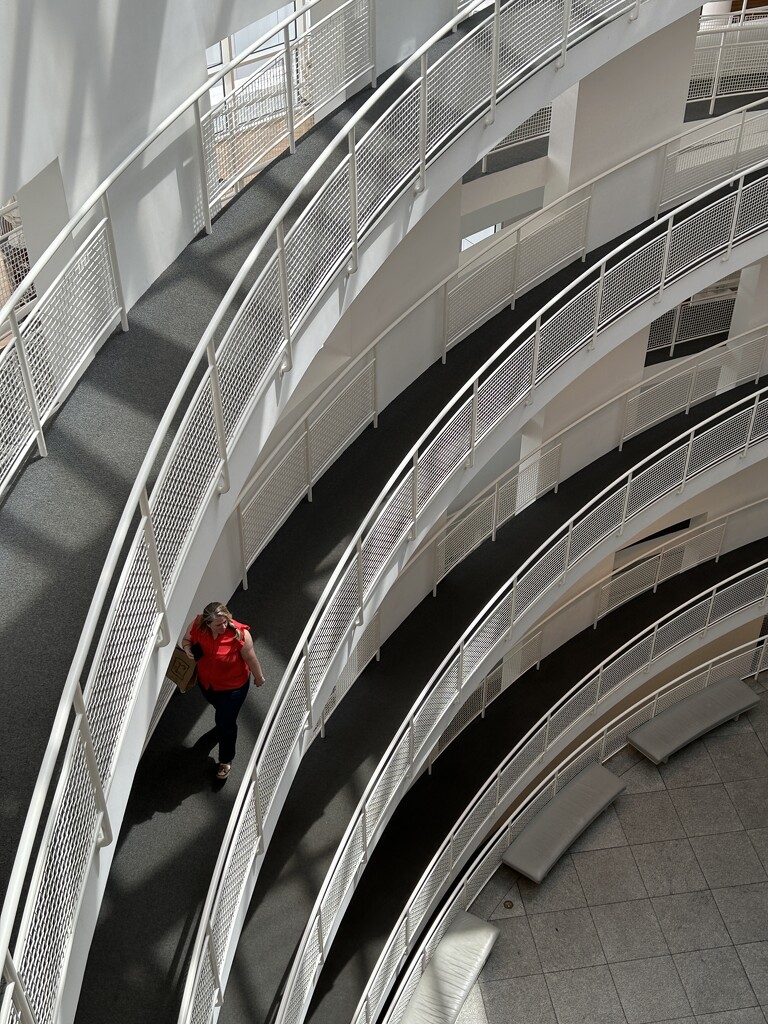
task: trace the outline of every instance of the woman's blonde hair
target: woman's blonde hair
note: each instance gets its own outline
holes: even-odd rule
[[[223,603],[217,602],[212,602],[205,606],[200,617],[199,627],[212,633],[211,625],[214,619],[218,617],[225,617],[239,640],[243,639],[243,632],[233,624],[232,615],[228,608]]]

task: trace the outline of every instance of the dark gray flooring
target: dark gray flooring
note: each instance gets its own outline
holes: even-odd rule
[[[0,510],[0,583],[5,598],[0,623],[4,681],[20,682],[0,721],[0,832],[0,878],[5,884],[56,706],[113,529],[149,441],[189,355],[230,280],[278,205],[366,94],[362,95],[302,141],[296,157],[279,160],[220,217],[212,237],[196,239],[130,312],[131,332],[109,340],[48,431],[49,458],[28,465]],[[230,781],[221,793],[211,788],[206,733],[212,722],[198,694],[175,698],[142,762],[122,830],[81,1000],[78,1020],[167,1021],[175,1016],[193,930],[245,758],[301,629],[348,538],[402,454],[471,371],[554,290],[583,269],[579,263],[496,320],[452,354],[447,367],[435,366],[384,413],[380,431],[369,431],[317,487],[315,504],[302,506],[251,571],[252,589],[233,600],[235,613],[252,624],[270,685],[251,696],[242,716],[241,753]],[[424,662],[391,675],[397,662],[389,656],[356,687],[367,713],[377,710],[382,735],[373,738],[355,726],[347,740],[338,741],[346,719],[355,715],[358,702],[350,697],[332,719],[328,741],[313,748],[296,792],[307,798],[287,810],[260,885],[275,881],[273,903],[257,894],[242,956],[236,961],[227,1014],[234,1014],[256,985],[256,1001],[244,1014],[250,1020],[267,1011],[340,832],[387,740],[441,652],[436,645],[417,652]],[[490,595],[494,585],[479,556],[480,589],[461,585],[462,572],[441,590],[448,596],[457,586],[466,597],[444,618],[445,637],[455,637],[481,593]],[[249,938],[255,928],[271,947],[258,973],[248,966]],[[268,941],[270,914],[286,922],[290,906],[292,932]],[[292,863],[281,854],[291,833],[307,842],[294,846]],[[540,522],[558,524],[567,513],[565,502]],[[287,870],[294,888],[289,899],[276,880]],[[333,774],[311,773],[319,757],[329,759]],[[522,541],[513,545],[516,558],[526,549]],[[328,496],[345,493],[344,507]]]

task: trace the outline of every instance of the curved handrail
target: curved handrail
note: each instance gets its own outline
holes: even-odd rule
[[[457,886],[457,872],[462,870],[466,881],[466,865],[480,842],[484,844],[483,852],[475,858],[469,873],[474,873],[496,847],[506,848],[511,840],[514,824],[523,816],[530,821],[530,809],[538,804],[539,795],[546,792],[564,769],[580,763],[586,753],[600,741],[597,749],[601,762],[618,752],[627,742],[623,733],[654,716],[660,699],[674,703],[696,690],[703,689],[727,675],[757,675],[768,653],[768,638],[757,637],[689,670],[646,695],[602,725],[542,776],[540,767],[534,787],[519,804],[513,813],[486,842],[482,839],[489,822],[487,815],[464,840],[464,846],[457,851],[454,843],[473,814],[505,775],[516,757],[535,736],[534,730],[546,727],[547,716],[541,719],[505,757],[491,777],[481,786],[472,802],[462,814],[422,875],[383,948],[352,1018],[353,1024],[361,1024],[375,1018],[379,1007],[396,978],[396,968],[387,979],[379,977],[388,963],[402,964],[405,957],[411,955],[424,926],[449,885]],[[497,809],[495,820],[502,813],[508,813],[509,804],[518,797],[525,772],[493,800]],[[429,934],[419,942],[422,950],[429,945],[431,936],[450,912],[453,899],[449,898]],[[408,973],[399,986],[400,994],[407,987],[409,974],[418,969],[418,959],[414,959]],[[431,899],[424,901],[420,898],[428,883],[432,889]],[[526,770],[541,765],[546,749]],[[392,1000],[393,1011],[397,1012],[400,1000],[399,994]],[[411,910],[418,905],[418,920],[411,921]],[[375,1004],[371,1006],[371,989],[378,988]],[[451,855],[447,869],[442,863],[449,850]],[[393,958],[393,949],[403,946],[399,956]],[[442,878],[438,886],[436,876],[442,867]],[[509,833],[501,845],[499,840],[509,828]],[[557,704],[546,714],[551,716]],[[390,1024],[392,1015],[384,1019]],[[618,726],[626,727],[617,733]]]
[[[454,397],[435,422],[422,436],[390,479],[374,509],[367,515],[329,581],[292,657],[261,731],[233,809],[203,913],[202,924],[195,946],[193,964],[187,983],[193,986],[200,971],[203,951],[209,941],[206,930],[218,904],[224,870],[232,854],[232,846],[261,775],[260,760],[269,749],[270,740],[279,722],[279,706],[289,695],[293,675],[304,677],[303,665],[311,636],[326,606],[332,601],[335,588],[358,554],[362,539],[375,521],[385,497],[397,492],[416,455],[434,435],[437,423],[450,422],[450,417],[460,406],[462,398],[471,403],[477,382],[489,375],[529,329],[535,327],[535,339],[529,339],[535,353],[539,348],[544,314],[565,304],[572,292],[595,274],[599,274],[597,285],[607,279],[606,262],[621,269],[626,252],[640,240],[651,238],[651,244],[666,240],[663,250],[668,252],[675,218],[695,217],[694,204],[720,193],[720,187],[708,189],[699,199],[690,201],[623,243],[596,267],[586,271],[566,289],[552,299],[520,328]],[[650,293],[660,292],[690,268],[684,266],[671,272],[666,260],[660,272],[661,278],[645,284],[633,301],[645,301]],[[532,389],[548,376],[560,361],[542,369],[532,359],[531,382],[515,394],[515,402],[522,402]],[[578,342],[564,358],[595,340],[600,327],[609,326],[620,312],[612,309],[604,322],[595,316],[593,333]],[[731,251],[738,235],[735,225],[738,218],[734,205],[733,229],[711,252]],[[768,161],[763,161],[754,167],[730,178],[727,182],[742,182],[754,172],[765,171]],[[259,807],[259,823],[264,823],[277,785],[273,771],[270,783],[272,793],[264,808]],[[709,209],[734,201],[733,192],[730,199],[717,199]],[[185,995],[184,1014],[192,995]]]
[[[570,567],[609,536],[622,532],[629,512],[631,482],[671,461],[684,464],[682,476],[677,473],[652,492],[643,494],[643,504],[634,514],[650,506],[653,501],[668,494],[671,487],[683,487],[689,478],[690,455],[697,435],[710,435],[711,429],[739,423],[745,408],[764,406],[760,434],[752,441],[751,434],[755,416],[748,420],[746,436],[707,462],[696,474],[768,437],[768,387],[710,416],[662,446],[606,487],[539,546],[481,610],[439,666],[414,703],[373,772],[335,854],[311,912],[288,977],[276,1023],[285,1024],[297,978],[310,979],[309,988],[300,994],[305,1005],[312,991],[314,974],[302,958],[314,956],[317,943],[327,934],[331,940],[339,923],[324,905],[330,892],[340,892],[346,887],[338,876],[342,870],[353,879],[348,885],[357,887],[356,865],[350,862],[349,851],[357,846],[361,824],[367,840],[359,857],[364,861],[370,852],[372,838],[393,798],[391,794],[385,806],[377,806],[378,818],[366,811],[391,768],[407,748],[408,756],[404,777],[417,774],[433,726],[428,729],[420,742],[414,739],[420,713],[443,683],[450,683],[458,701],[463,692],[465,701],[478,661],[488,659],[498,643],[509,644],[515,624],[515,596],[528,580],[534,580],[539,572],[547,576],[546,582],[519,614],[525,614],[538,599],[564,578]],[[601,532],[571,560],[572,538],[593,513],[602,512],[617,494],[625,507],[619,521],[608,513]],[[568,542],[562,567],[551,558],[565,536]],[[496,639],[483,641],[484,650],[472,654],[472,640],[487,633]],[[495,622],[502,608],[501,621]]]
[[[223,490],[227,487],[227,440],[218,387],[218,373],[214,335],[231,303],[266,244],[263,240],[257,244],[219,305],[217,312],[194,351],[157,430],[132,489],[99,580],[62,696],[27,818],[0,923],[0,948],[7,949],[24,877],[56,760],[66,729],[66,721],[71,705],[84,706],[80,686],[80,678],[92,644],[100,614],[121,555],[122,547],[131,530],[136,508],[141,511],[144,537],[149,548],[155,596],[160,608],[156,616],[153,632],[159,627],[165,644],[169,641],[163,589],[165,583],[154,544],[153,528],[146,486],[170,428],[203,359],[207,357],[209,367],[195,394],[198,400],[211,387]],[[323,162],[332,150],[347,140],[354,128],[379,99],[381,94],[402,78],[410,67],[422,60],[431,45],[467,17],[482,0],[476,0],[448,23],[415,53],[391,78],[375,99],[367,102],[301,181],[272,222],[280,246],[282,231],[280,219],[300,196],[308,183],[323,170]],[[102,778],[88,740],[88,768],[91,773],[104,834],[98,845],[108,840],[109,826]],[[266,387],[266,383],[277,370],[283,354],[281,349],[268,359],[258,387],[247,404],[249,409]],[[639,5],[638,1],[616,0],[610,4],[610,20]],[[585,34],[579,25],[570,25],[567,18],[563,24],[562,50],[571,39]],[[78,727],[88,733],[87,719],[83,713]],[[506,81],[498,84],[499,95],[503,95]],[[515,69],[512,78],[519,80],[519,69]],[[178,448],[178,434],[171,451]],[[442,65],[438,60],[431,70]],[[190,422],[189,412],[183,425]],[[436,145],[443,146],[442,137]]]

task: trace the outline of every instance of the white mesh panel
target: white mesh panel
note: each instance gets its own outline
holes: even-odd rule
[[[251,563],[284,520],[287,514],[307,491],[307,437],[303,433],[294,443],[261,485],[256,493],[242,510],[242,515],[246,563]]]
[[[0,356],[0,480],[4,479],[16,462],[26,450],[34,435],[32,420],[29,412],[22,378],[15,346],[9,346]]]
[[[358,214],[358,228],[361,233],[370,226],[379,214],[383,205],[416,176],[419,163],[418,134],[414,129],[419,117],[419,94],[417,89],[411,87],[360,141],[357,148]]]
[[[341,452],[363,426],[371,421],[375,412],[374,401],[374,366],[371,362],[327,407],[310,426],[312,473],[315,480]]]

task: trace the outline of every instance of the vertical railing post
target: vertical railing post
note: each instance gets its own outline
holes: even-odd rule
[[[13,992],[11,998],[13,1005],[18,1009],[21,1019],[22,1024],[38,1024],[27,999],[25,990],[20,980],[9,950],[5,952],[4,971],[9,982],[13,987]]]
[[[351,256],[348,266],[349,273],[355,273],[358,268],[359,246],[359,238],[358,219],[359,215],[358,204],[357,169],[356,144],[356,137],[355,126],[353,126],[348,134],[349,163],[350,217]]]
[[[226,430],[224,419],[219,375],[214,342],[212,337],[206,347],[211,387],[211,394],[218,451],[221,462],[221,478],[218,488],[218,493],[223,494],[229,492],[230,484]]]
[[[656,656],[656,645],[658,634],[659,624],[658,621],[654,624],[650,647],[650,651],[646,665],[644,667],[644,672],[648,672]]]
[[[209,961],[216,991],[216,1005],[222,1005],[224,990],[218,964],[212,927],[210,919],[206,923],[206,934],[208,942]]]
[[[212,233],[212,225],[210,199],[208,184],[207,162],[206,157],[199,98],[194,102],[195,138],[198,159],[201,195],[201,200],[205,231],[208,236]]]
[[[470,411],[470,435],[468,459],[468,467],[473,466],[475,461],[475,454],[477,438],[478,412],[478,392],[479,386],[477,378],[474,378]]]
[[[244,525],[242,510],[242,506],[239,502],[236,509],[237,517],[237,523],[239,542],[241,557],[241,567],[242,573],[241,578],[242,586],[244,591],[248,589],[247,566],[247,555]]]
[[[450,298],[449,284],[447,280],[442,290],[443,300],[442,346],[441,362],[444,366],[447,361],[447,357],[449,334]]]
[[[671,332],[670,350],[669,359],[673,358],[680,325],[681,313],[683,304],[681,303],[675,307]]]
[[[525,401],[524,405],[530,405],[533,400],[533,393],[535,389],[538,366],[540,348],[541,326],[541,315],[539,314],[536,319],[535,325],[534,344],[534,349],[531,362],[531,380],[530,389]]]
[[[743,191],[744,181],[744,176],[742,175],[739,180],[729,236],[727,248],[721,258],[721,261],[725,262],[729,259],[732,249],[735,237]]]
[[[317,917],[317,929],[318,951],[319,961],[321,965],[325,963],[324,950],[324,945],[322,921],[322,908],[319,906]]]
[[[35,433],[38,451],[41,457],[47,456],[47,448],[44,437],[38,403],[32,379],[27,360],[22,337],[15,312],[12,308],[7,317],[15,340],[15,346],[29,413]]]
[[[654,304],[660,302],[663,294],[667,274],[671,243],[671,237],[674,218],[670,216],[668,221],[662,265],[660,273],[660,279],[659,288],[653,300]]]
[[[690,433],[689,442],[687,447],[685,463],[682,474],[681,482],[678,488],[678,493],[682,493],[684,490],[688,475],[694,440],[696,435],[694,429]]]
[[[500,44],[500,0],[494,0],[494,7],[492,43],[491,68],[490,97],[489,110],[485,118],[486,127],[491,125],[495,122],[499,74]]]
[[[606,265],[604,260],[600,266],[600,272],[595,295],[595,306],[593,322],[592,336],[587,346],[588,351],[593,350],[595,345],[600,323],[600,313],[605,279]]]
[[[139,498],[139,504],[146,547],[147,558],[150,570],[157,609],[161,616],[160,636],[156,645],[163,647],[168,645],[171,639],[167,615],[167,608],[161,569],[157,548],[153,522],[146,489],[146,487],[141,490]]]
[[[367,7],[369,30],[368,44],[369,46],[369,58],[371,66],[371,87],[375,89],[377,85],[376,56],[376,0],[369,0]]]
[[[281,376],[290,371],[293,365],[291,324],[288,279],[285,245],[284,226],[282,219],[276,227],[276,237],[279,275],[282,319],[283,332],[286,344],[286,354],[280,369]]]
[[[312,459],[311,433],[309,419],[305,419],[305,465],[307,484],[307,499],[310,504],[313,500],[313,482]]]
[[[634,21],[638,19],[639,13],[641,0],[635,0],[634,4],[629,16],[629,21]]]
[[[755,396],[755,397],[751,413],[749,424],[745,433],[745,440],[743,449],[740,454],[740,458],[745,458],[748,452],[749,444],[752,434],[761,395],[759,394]]]
[[[257,830],[258,834],[257,849],[256,853],[260,853],[264,851],[263,830],[263,810],[262,806],[257,772],[255,769],[253,780],[254,787],[253,791],[254,795],[254,804],[256,815]]]
[[[569,522],[566,540],[566,544],[564,556],[564,561],[562,574],[558,582],[558,585],[563,585],[569,566],[569,561],[573,531],[573,518]]]
[[[517,282],[519,263],[519,255],[521,243],[521,230],[519,227],[516,232],[516,240],[513,254],[513,258],[511,272],[511,303],[510,307],[513,311],[515,308],[517,293]]]
[[[109,258],[118,304],[120,308],[121,328],[125,333],[128,329],[128,323],[126,306],[119,267],[111,213],[107,192],[105,191],[101,197],[102,212],[106,220],[105,228]]]
[[[428,114],[428,96],[427,92],[428,82],[428,52],[424,52],[420,60],[419,127],[419,173],[415,191],[418,195],[425,189],[426,183],[427,126]]]
[[[305,669],[304,674],[305,696],[307,715],[308,728],[312,732],[313,724],[312,691],[310,669],[309,646],[308,641],[305,640],[304,647],[304,661]]]
[[[712,613],[715,599],[718,593],[716,586],[713,590],[709,601],[703,632],[706,633],[712,622]]]
[[[713,115],[716,102],[720,79],[723,56],[723,52],[727,35],[727,28],[724,26],[721,32],[715,71],[712,86],[712,91],[709,108],[709,116]]]
[[[617,532],[620,537],[623,533],[627,519],[627,515],[631,486],[633,478],[633,472],[631,469],[627,477],[625,494],[622,509],[622,514],[620,524]]]
[[[73,695],[73,704],[77,719],[78,730],[82,740],[88,771],[94,791],[96,804],[100,814],[100,830],[101,834],[96,844],[97,848],[102,848],[109,845],[113,842],[113,836],[106,799],[93,745],[93,741],[82,691],[79,685],[75,685]]]
[[[499,483],[497,482],[494,488],[493,503],[493,523],[492,527],[491,540],[495,542],[498,526],[498,517],[499,495]]]
[[[464,653],[464,640],[462,639],[460,643],[457,664],[457,698],[460,693],[462,685],[463,677]]]
[[[296,147],[295,124],[294,95],[294,76],[289,31],[289,25],[283,27],[283,51],[285,71],[286,111],[290,153],[294,155]]]
[[[746,114],[746,110],[742,112],[740,120],[739,127],[732,166],[731,173],[735,174],[738,168],[745,128]]]
[[[358,535],[356,546],[357,580],[358,592],[358,610],[355,619],[356,625],[361,625],[363,621],[364,593],[363,565],[362,552],[362,536]]]
[[[698,378],[698,364],[693,369],[686,402],[685,411],[685,416],[689,415],[691,406],[693,401],[693,396],[695,392],[695,388]]]
[[[564,0],[563,9],[563,35],[560,54],[555,65],[557,69],[563,68],[566,62],[567,45],[571,11],[571,0]]]
[[[413,771],[415,756],[415,734],[413,718],[410,718],[408,725],[408,758],[409,762],[408,769],[408,775],[411,776]]]

